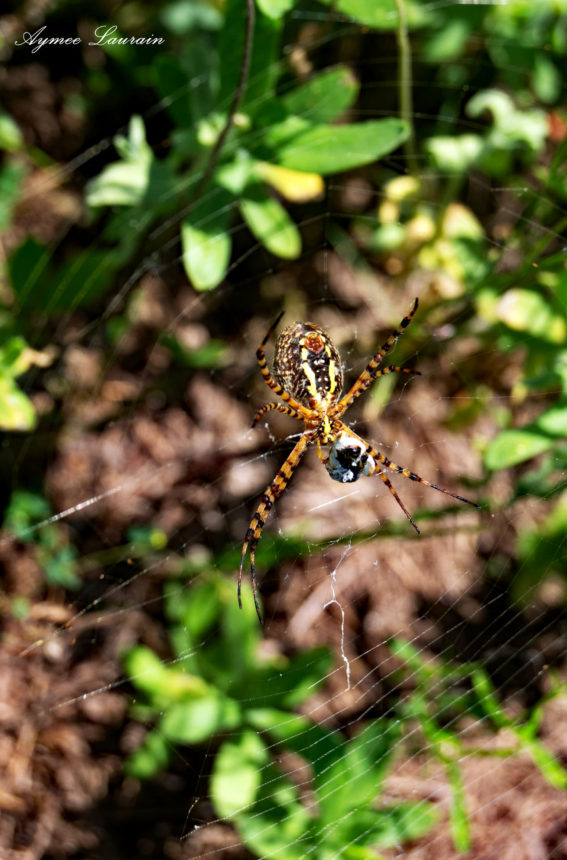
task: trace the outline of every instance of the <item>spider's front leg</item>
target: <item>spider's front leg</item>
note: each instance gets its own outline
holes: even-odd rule
[[[261,623],[262,618],[257,597],[257,588],[255,574],[255,551],[268,515],[275,500],[281,496],[300,461],[308,445],[314,441],[312,432],[307,431],[302,434],[295,446],[283,464],[272,482],[266,489],[250,523],[242,549],[238,581],[238,600],[240,608],[242,608],[241,595],[241,587],[244,561],[248,550],[250,550],[251,576],[255,606],[258,617]]]
[[[340,399],[335,413],[336,417],[340,417],[352,403],[358,397],[369,388],[372,382],[380,376],[394,372],[399,372],[409,374],[422,375],[417,371],[396,366],[379,369],[382,360],[411,322],[418,308],[418,299],[416,298],[409,314],[403,319],[398,327],[383,344],[370,361],[365,369],[346,394]]]

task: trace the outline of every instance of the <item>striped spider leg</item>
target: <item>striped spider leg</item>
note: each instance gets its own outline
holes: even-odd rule
[[[397,366],[381,367],[383,359],[410,323],[418,308],[417,298],[410,312],[379,349],[347,393],[341,397],[343,378],[340,357],[328,334],[316,324],[297,322],[285,328],[276,341],[273,376],[268,367],[263,349],[283,314],[274,321],[256,352],[257,359],[264,381],[285,403],[269,402],[257,411],[252,426],[266,413],[276,410],[304,422],[305,428],[291,452],[262,496],[250,523],[242,549],[238,580],[238,600],[241,607],[241,584],[246,554],[250,552],[252,585],[256,611],[261,622],[255,573],[255,552],[267,517],[276,499],[282,495],[308,446],[316,443],[318,455],[332,479],[345,483],[354,482],[362,476],[375,474],[381,479],[418,533],[419,529],[391,483],[385,471],[390,470],[475,507],[479,506],[465,498],[424,479],[407,469],[396,464],[347,427],[340,419],[352,403],[379,377],[393,372],[420,375],[417,371]],[[330,445],[328,456],[323,453],[322,446]]]
[[[476,508],[481,508],[478,504],[423,478],[417,474],[395,463],[339,421],[336,425],[336,436],[325,464],[328,472],[333,479],[345,483],[353,482],[363,475],[369,475],[376,474],[388,488],[398,504],[418,534],[420,530],[385,473],[383,467],[399,474],[413,481],[432,488],[453,498]]]

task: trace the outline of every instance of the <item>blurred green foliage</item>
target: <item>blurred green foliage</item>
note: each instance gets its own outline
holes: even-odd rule
[[[44,573],[48,584],[52,586],[60,586],[73,590],[80,587],[81,580],[77,572],[77,550],[69,541],[66,531],[60,524],[47,522],[53,513],[47,500],[41,495],[23,490],[16,490],[12,494],[4,515],[2,527],[17,540],[33,548],[37,562]]]
[[[455,849],[459,852],[467,853],[472,846],[469,818],[466,807],[461,765],[468,757],[478,755],[507,756],[525,752],[547,781],[556,788],[567,789],[567,771],[540,741],[538,736],[546,704],[554,697],[565,694],[566,684],[558,684],[533,708],[514,718],[508,715],[499,701],[491,680],[482,666],[475,664],[452,665],[448,662],[428,659],[410,642],[395,638],[390,644],[391,651],[403,664],[399,679],[413,684],[413,691],[399,702],[398,706],[403,728],[411,737],[417,726],[427,746],[427,750],[443,765],[451,791],[450,822]],[[474,727],[470,722],[471,718],[485,728],[505,732],[509,746],[492,749],[474,747]],[[463,732],[461,720],[464,716],[468,718],[467,730]]]
[[[245,844],[258,856],[298,860],[307,853],[322,858],[337,856],[375,859],[374,847],[391,847],[423,835],[438,821],[435,809],[428,803],[405,803],[378,809],[373,806],[391,766],[400,735],[399,720],[382,719],[366,723],[352,740],[291,711],[306,701],[323,682],[332,662],[327,649],[316,649],[292,656],[261,657],[261,634],[249,588],[245,588],[243,612],[238,609],[232,583],[211,569],[190,589],[175,580],[166,585],[165,601],[173,658],[165,663],[149,648],[139,645],[124,656],[125,669],[138,694],[131,712],[137,719],[155,722],[141,747],[130,756],[126,764],[128,774],[145,780],[167,766],[174,744],[197,744],[214,739],[217,746],[211,777],[211,796],[218,815],[232,819]],[[275,748],[294,752],[310,766],[317,811],[307,807],[294,780],[276,765]]]
[[[132,117],[128,139],[118,135],[113,142],[122,159],[109,165],[91,182],[86,199],[93,210],[111,206],[122,208],[108,224],[106,235],[113,240],[127,223],[129,228],[121,243],[123,259],[132,255],[143,232],[161,218],[182,212],[181,239],[184,265],[193,286],[200,291],[216,287],[224,278],[230,261],[232,241],[230,226],[237,208],[252,234],[267,250],[284,259],[297,258],[301,251],[301,234],[283,206],[267,189],[274,188],[285,198],[295,201],[309,200],[324,193],[322,177],[373,162],[397,148],[407,136],[406,124],[397,119],[370,120],[362,123],[331,125],[356,99],[359,85],[347,67],[331,68],[279,96],[275,92],[283,68],[279,62],[283,5],[257,11],[249,77],[234,118],[228,112],[234,85],[238,79],[244,44],[244,23],[242,3],[230,0],[217,40],[218,52],[198,50],[199,76],[195,88],[186,85],[197,72],[193,40],[189,39],[181,55],[166,53],[158,57],[154,65],[155,82],[175,126],[171,133],[171,153],[165,160],[156,157],[147,142],[142,117]],[[232,125],[206,189],[199,185],[227,121]],[[217,27],[217,20],[210,20],[207,36]],[[200,199],[193,199],[196,184]]]
[[[226,730],[249,725],[248,711],[252,707],[291,707],[302,702],[322,680],[329,666],[330,657],[325,650],[312,651],[291,660],[283,657],[261,660],[258,655],[261,631],[257,624],[253,603],[248,598],[244,602],[244,610],[240,612],[235,598],[234,583],[211,570],[188,589],[178,582],[167,584],[165,595],[165,608],[174,660],[166,666],[155,653],[144,646],[138,646],[125,655],[125,666],[132,682],[140,693],[134,713],[142,720],[163,713],[143,747],[130,758],[127,768],[131,774],[141,777],[149,776],[162,767],[162,760],[172,743],[199,743]]]

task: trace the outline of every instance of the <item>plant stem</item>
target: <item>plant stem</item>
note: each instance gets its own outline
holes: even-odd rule
[[[414,175],[418,174],[419,164],[417,154],[414,124],[413,119],[411,46],[408,35],[405,4],[404,0],[395,0],[398,13],[397,41],[398,45],[398,63],[399,97],[400,116],[407,124],[409,128],[409,135],[404,147],[407,160],[408,172]]]
[[[226,138],[232,127],[233,120],[244,95],[246,86],[252,52],[255,17],[254,0],[246,0],[246,26],[244,40],[242,61],[238,80],[232,102],[229,109],[225,125],[220,133],[212,150],[202,176],[194,193],[189,209],[193,207],[206,187],[217,164]]]

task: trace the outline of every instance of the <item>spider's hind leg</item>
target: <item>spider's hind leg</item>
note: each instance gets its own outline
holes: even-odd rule
[[[248,529],[242,549],[238,580],[238,597],[239,607],[242,609],[241,590],[244,560],[249,549],[251,564],[251,577],[255,607],[259,619],[262,624],[262,619],[257,594],[257,586],[255,574],[255,552],[266,520],[275,500],[281,496],[299,463],[306,448],[314,440],[311,432],[305,432],[301,436],[293,449],[282,465],[271,484],[267,487],[253,516]]]

